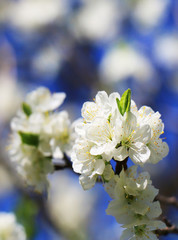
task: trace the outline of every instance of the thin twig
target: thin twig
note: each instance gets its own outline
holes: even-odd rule
[[[166,217],[163,217],[163,220],[167,226],[166,228],[157,230],[154,232],[160,236],[165,236],[169,234],[178,234],[178,227],[177,227],[170,222]]]
[[[156,198],[156,200],[160,201],[161,203],[169,205],[173,205],[174,207],[178,208],[178,199],[177,201],[176,197],[172,196],[173,197],[169,197],[159,194],[158,194]]]
[[[54,167],[55,171],[62,170],[68,168],[68,169],[72,169],[72,163],[69,158],[68,158],[66,154],[64,154],[64,158],[63,159],[65,163],[64,165],[59,164],[61,165],[54,163]]]

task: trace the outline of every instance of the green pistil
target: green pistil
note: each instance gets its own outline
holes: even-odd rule
[[[114,147],[117,149],[121,146],[122,146],[121,142],[119,143]]]
[[[143,216],[141,214],[137,214],[135,215],[137,219],[142,220]]]
[[[126,198],[129,205],[132,203],[135,198],[134,196],[127,194],[125,194],[125,198]]]
[[[134,226],[134,231],[137,236],[142,236],[144,234],[146,226],[146,224],[138,226]]]
[[[110,124],[111,116],[112,116],[111,113],[108,117],[108,121]]]

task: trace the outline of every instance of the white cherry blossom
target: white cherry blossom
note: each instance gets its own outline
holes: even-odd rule
[[[98,155],[105,154],[105,157],[109,160],[107,161],[111,160],[112,156],[113,156],[113,152],[117,143],[115,139],[114,132],[114,123],[110,118],[110,121],[107,119],[103,117],[98,117],[93,120],[93,121],[88,127],[86,130],[86,138],[90,140],[90,141],[94,143],[93,147],[91,148],[90,153],[94,155]]]
[[[129,156],[134,163],[137,164],[142,165],[146,162],[147,162],[150,156],[150,151],[148,147],[147,148],[147,144],[150,140],[151,136],[151,130],[149,126],[150,125],[137,126],[137,119],[133,113],[129,112],[124,115],[123,121],[117,121],[116,124],[116,129],[115,129],[117,136],[118,141],[113,154],[115,160],[122,161],[127,157]]]
[[[32,111],[39,112],[46,112],[54,110],[60,106],[63,102],[66,96],[65,93],[57,93],[51,94],[49,90],[48,89],[44,87],[37,88],[39,89],[33,91],[27,95],[26,99],[26,103],[29,104],[32,109]]]
[[[80,180],[81,185],[84,189],[88,189],[94,186],[95,183],[98,176],[103,174],[105,167],[105,161],[102,157],[101,155],[91,155],[90,151],[93,145],[93,143],[88,141],[85,139],[79,139],[75,145],[74,146],[74,150],[72,154],[71,159],[73,162],[73,168],[75,172],[80,173],[81,173]]]
[[[90,122],[96,117],[101,117],[106,116],[104,117],[109,117],[109,114],[113,114],[111,113],[114,112],[117,107],[116,101],[116,97],[120,99],[120,95],[116,92],[113,93],[108,96],[106,92],[104,91],[99,91],[96,96],[94,100],[96,101],[94,102],[86,102],[84,103],[81,111],[82,115],[82,116],[86,122]]]
[[[18,223],[17,223],[15,215],[12,213],[1,212],[0,215],[0,239],[3,240],[24,240],[28,239],[26,237],[25,231],[23,226]]]

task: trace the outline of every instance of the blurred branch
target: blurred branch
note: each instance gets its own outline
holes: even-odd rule
[[[55,171],[62,170],[67,168],[68,169],[74,169],[72,167],[72,163],[69,158],[68,158],[66,154],[64,154],[64,158],[63,159],[65,163],[64,165],[59,164],[61,165],[54,163],[54,167]]]
[[[163,219],[163,220],[167,226],[166,228],[157,230],[155,231],[157,235],[158,234],[160,236],[165,236],[169,234],[178,234],[178,227],[177,227],[170,222],[165,216]]]
[[[156,200],[160,201],[161,203],[169,205],[173,205],[174,207],[178,208],[178,199],[177,201],[176,197],[172,196],[173,197],[167,197],[163,195],[159,194],[158,195],[156,198]]]

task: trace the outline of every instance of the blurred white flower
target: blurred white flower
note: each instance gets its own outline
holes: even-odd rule
[[[13,187],[13,180],[12,180],[10,175],[8,171],[1,165],[0,166],[0,195],[12,189]]]
[[[20,90],[17,85],[17,82],[9,75],[4,75],[1,71],[0,78],[0,122],[5,123],[5,122],[10,120],[10,119],[13,115],[17,109],[20,103],[22,96],[21,96],[22,94]]]
[[[50,177],[50,183],[51,187],[49,193],[49,197],[48,202],[51,213],[56,223],[63,232],[68,236],[73,234],[73,236],[78,233],[87,231],[86,230],[90,215],[92,213],[95,197],[91,192],[84,192],[80,187],[77,180],[67,172],[63,172],[57,173],[57,172]],[[80,239],[79,237],[76,239]],[[71,238],[66,238],[69,239]],[[81,238],[84,239],[86,238]]]
[[[155,57],[159,64],[160,64],[164,67],[170,69],[177,69],[178,65],[178,35],[174,34],[171,34],[163,36],[160,37],[155,41],[154,50]]]
[[[47,174],[52,173],[54,169],[51,159],[49,159],[46,157],[34,146],[23,144],[19,135],[19,134],[15,133],[15,131],[11,137],[11,144],[9,147],[9,152],[10,158],[14,167],[22,178],[25,184],[29,185],[27,186],[32,186],[36,192],[41,192],[39,193],[46,191],[46,187],[48,186]]]
[[[21,0],[11,3],[11,4],[8,9],[8,14],[7,18],[11,23],[13,25],[19,28],[19,29],[27,31],[36,30],[40,27],[42,27],[55,21],[61,21],[62,19],[65,15],[67,11],[68,6],[67,5],[67,1],[63,0]]]
[[[45,112],[52,111],[59,107],[63,102],[66,96],[66,94],[64,93],[57,93],[51,94],[49,90],[48,89],[44,87],[41,87],[36,90],[33,91],[26,96],[26,103],[29,104],[32,109],[32,111],[39,112]]]
[[[136,22],[136,24],[144,29],[149,29],[154,27],[158,25],[162,19],[165,13],[166,8],[168,4],[168,0],[141,0],[137,1],[135,6],[132,10],[133,17]]]
[[[60,51],[61,50],[57,48],[59,47],[53,46],[49,46],[44,48],[36,54],[32,60],[33,61],[32,63],[34,71],[38,74],[43,74],[49,76],[56,74],[59,70],[61,65],[62,59],[62,55]],[[50,80],[51,82],[51,79]]]
[[[70,157],[72,149],[75,139],[75,135],[76,135],[74,131],[75,126],[78,121],[79,120],[77,120],[72,123],[70,121],[68,113],[66,111],[62,111],[58,113],[55,113],[46,118],[46,123],[44,123],[43,129],[41,135],[42,144],[43,144],[43,134],[44,136],[44,140],[46,137],[48,142],[49,140],[49,143],[51,151],[53,158],[59,159],[63,159],[64,153],[68,155]],[[45,153],[45,148],[47,147],[46,144],[43,147]],[[40,145],[42,151],[42,145],[41,146]]]
[[[25,231],[22,225],[21,225],[17,223],[15,215],[13,213],[9,213],[1,212],[0,215],[0,239],[3,240],[26,240],[26,236]]]
[[[77,121],[73,123],[70,122],[68,114],[66,111],[54,112],[63,102],[65,97],[65,93],[57,93],[53,94],[46,88],[42,87],[29,93],[24,101],[21,105],[21,107],[17,113],[17,116],[12,119],[11,123],[12,135],[9,148],[9,155],[17,171],[22,177],[26,184],[32,186],[36,191],[41,192],[45,191],[48,184],[47,175],[54,171],[52,160],[55,159],[62,159],[66,153],[70,157],[72,147],[76,137],[74,130],[75,125]]]
[[[87,38],[91,40],[95,41],[99,40],[104,41],[114,36],[117,32],[118,27],[120,18],[122,17],[122,11],[118,11],[118,2],[114,0],[106,1],[108,0],[92,0],[88,1],[85,1],[85,2],[81,8],[78,13],[74,18],[74,32],[81,37]]]
[[[118,46],[111,49],[105,55],[101,63],[100,68],[101,79],[105,82],[108,83],[116,82],[124,80],[130,77],[132,77],[137,81],[144,82],[150,80],[151,78],[154,74],[154,70],[149,60],[140,52],[129,46],[124,46],[118,45]]]

